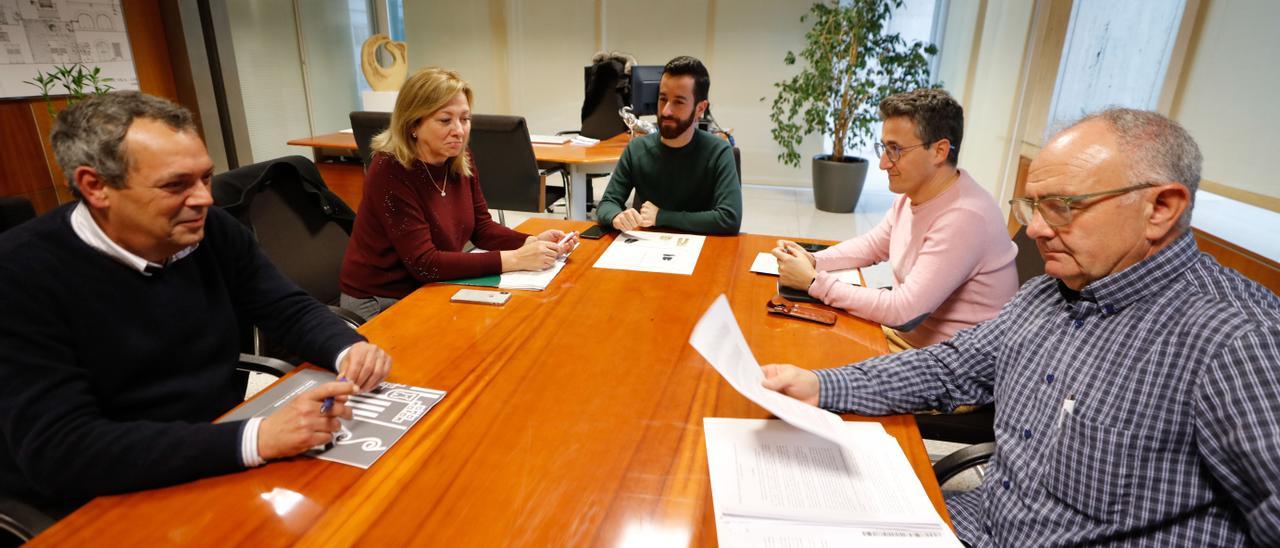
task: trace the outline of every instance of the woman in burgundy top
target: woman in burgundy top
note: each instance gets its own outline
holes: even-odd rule
[[[552,265],[558,255],[572,249],[576,241],[559,244],[565,233],[552,229],[532,237],[492,221],[478,182],[478,175],[466,146],[470,130],[472,89],[455,72],[430,66],[410,76],[399,93],[388,130],[372,139],[374,153],[365,180],[363,197],[346,251],[340,277],[342,306],[370,319],[424,283],[520,270],[542,270]],[[461,250],[469,240],[487,253],[466,253]]]

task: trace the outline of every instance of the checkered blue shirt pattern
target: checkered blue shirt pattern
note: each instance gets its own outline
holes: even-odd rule
[[[1159,253],[1123,271],[1094,282],[1076,294],[1052,278],[1042,276],[1028,282],[996,318],[958,334],[950,342],[819,372],[822,408],[874,415],[998,402],[995,423],[997,453],[980,488],[947,500],[961,538],[975,546],[1058,546],[1122,544],[1128,546],[1280,546],[1280,320],[1280,297],[1199,253],[1189,233]]]

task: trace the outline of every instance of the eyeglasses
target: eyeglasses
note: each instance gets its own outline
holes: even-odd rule
[[[924,142],[914,145],[903,147],[896,144],[891,144],[887,145],[881,142],[877,142],[873,144],[877,157],[883,156],[887,153],[889,161],[896,163],[904,153],[911,150],[929,145],[939,141]],[[949,149],[954,149],[954,146],[950,146]]]
[[[1082,209],[1087,206],[1075,204],[1088,199],[1104,196],[1118,195],[1155,186],[1155,183],[1146,182],[1122,188],[1080,195],[1066,196],[1053,196],[1036,199],[1026,197],[1013,199],[1009,201],[1015,219],[1024,226],[1029,226],[1035,211],[1039,212],[1048,226],[1062,226],[1071,223],[1073,209]]]
[[[930,143],[922,143],[905,147],[894,144],[886,145],[881,142],[875,142],[873,146],[877,156],[878,157],[884,156],[887,152],[890,162],[897,162],[904,152],[925,146]]]

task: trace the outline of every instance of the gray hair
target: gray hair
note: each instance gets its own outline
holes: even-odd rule
[[[71,189],[78,196],[74,175],[77,167],[86,166],[95,169],[108,185],[118,188],[125,187],[125,179],[130,167],[129,158],[124,146],[125,135],[135,119],[144,118],[160,121],[177,131],[196,131],[190,111],[166,99],[132,91],[94,95],[69,107],[58,115],[52,127],[51,140],[56,160],[61,167]]]
[[[1073,127],[1092,120],[1100,120],[1106,123],[1116,135],[1120,150],[1129,160],[1129,175],[1131,184],[1143,182],[1177,182],[1189,190],[1190,204],[1178,222],[1178,227],[1184,231],[1190,228],[1195,196],[1201,176],[1202,155],[1196,142],[1181,125],[1161,114],[1155,112],[1125,108],[1110,108],[1105,110],[1087,115],[1069,127]]]

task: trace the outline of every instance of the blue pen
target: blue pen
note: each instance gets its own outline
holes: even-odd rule
[[[323,400],[322,405],[320,410],[322,415],[327,414],[331,409],[333,405],[334,401],[334,397],[328,397]],[[349,380],[344,377],[339,377],[337,380],[341,382],[346,382]]]

